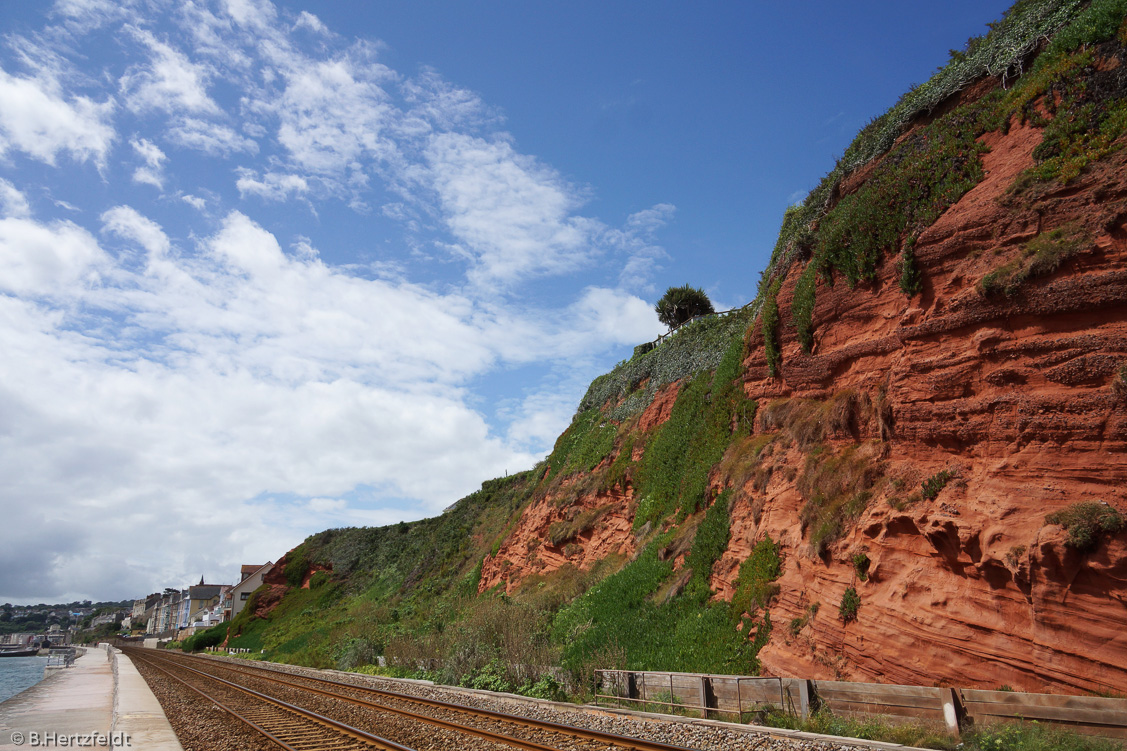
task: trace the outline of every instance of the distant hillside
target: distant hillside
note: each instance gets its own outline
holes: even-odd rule
[[[287,555],[230,630],[229,645],[264,649],[270,659],[347,669],[383,657],[404,675],[426,668],[445,680],[552,696],[558,686],[537,666],[562,665],[579,688],[596,666],[771,674],[922,684],[1104,692],[1127,687],[1127,638],[1121,628],[1127,596],[1127,78],[1127,0],[1022,2],[862,132],[806,202],[789,209],[754,303],[743,311],[697,321],[594,381],[550,457],[526,474],[491,481],[434,519],[382,528],[330,530],[313,536]]]

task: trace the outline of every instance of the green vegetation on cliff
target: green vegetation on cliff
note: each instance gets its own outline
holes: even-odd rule
[[[272,608],[259,607],[270,594],[264,586],[230,628],[229,646],[263,650],[270,660],[354,669],[384,657],[393,673],[436,677],[449,682],[543,693],[547,672],[520,673],[519,665],[563,665],[573,692],[589,688],[592,668],[621,666],[753,673],[770,628],[765,599],[711,602],[710,571],[727,546],[729,534],[728,493],[712,494],[708,478],[734,440],[748,434],[757,409],[740,388],[747,315],[737,313],[690,323],[662,346],[621,365],[591,391],[602,406],[584,405],[545,461],[524,474],[489,482],[433,519],[381,528],[334,529],[310,537],[281,563],[286,595]],[[612,556],[586,572],[568,565],[542,577],[532,577],[510,594],[493,589],[478,594],[484,558],[497,556],[527,505],[549,498],[557,508],[575,502],[576,479],[592,493],[631,483],[640,501],[633,517],[644,539],[642,553],[629,563]],[[651,379],[683,382],[670,420],[646,434],[613,417],[623,405],[611,395],[639,372]],[[591,528],[610,507],[603,504],[552,524],[541,544],[561,546]],[[673,559],[683,548],[689,578],[675,570]],[[204,647],[216,641],[211,633],[191,646]],[[643,445],[642,461],[633,461],[634,446]],[[311,568],[320,570],[301,588]]]
[[[1086,167],[1121,146],[1117,141],[1127,130],[1127,91],[1121,76],[1094,68],[1096,45],[1109,44],[1102,54],[1123,58],[1125,0],[1098,0],[1087,5],[1073,0],[1023,0],[1015,4],[985,37],[970,39],[965,51],[959,52],[925,84],[910,91],[894,107],[861,131],[839,162],[803,202],[787,210],[773,256],[763,276],[758,295],[764,349],[770,373],[776,376],[783,366],[776,328],[779,320],[776,299],[781,281],[794,264],[805,264],[795,287],[790,320],[803,351],[810,352],[814,344],[813,312],[819,283],[832,286],[839,277],[852,286],[876,282],[878,268],[886,257],[897,256],[901,289],[910,296],[923,291],[925,281],[915,260],[914,243],[919,234],[983,178],[981,135],[1030,120],[1045,128],[1044,139],[1034,153],[1037,164],[1020,177],[1013,190],[1019,193],[1041,183],[1072,180]],[[1000,76],[1008,87],[965,102],[958,99],[972,81],[982,75]],[[1017,289],[1008,276],[1038,272],[1016,267],[999,271],[1004,278],[984,280],[983,292]],[[1043,39],[1053,40],[1023,76],[1029,57]],[[847,185],[854,172],[862,167],[872,171],[859,187]]]
[[[639,412],[651,403],[659,388],[717,367],[734,338],[742,338],[753,317],[751,310],[747,309],[723,315],[700,319],[682,327],[655,349],[621,363],[610,372],[594,379],[579,406],[580,413],[593,408],[603,410],[608,418],[615,421],[621,421]]]

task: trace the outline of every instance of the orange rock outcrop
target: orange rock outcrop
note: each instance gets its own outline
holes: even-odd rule
[[[632,491],[593,491],[576,493],[569,484],[557,493],[550,493],[532,504],[525,510],[513,532],[505,538],[496,556],[487,557],[484,562],[479,592],[500,585],[510,593],[524,580],[533,575],[545,576],[566,566],[586,570],[610,555],[631,556],[635,553],[636,540],[631,528],[633,516]]]
[[[736,566],[758,536],[768,533],[785,544],[786,558],[772,621],[784,625],[820,606],[795,635],[780,627],[760,656],[765,669],[775,674],[912,684],[1018,688],[1037,691],[1122,691],[1127,682],[1127,536],[1120,534],[1088,555],[1066,545],[1060,526],[1046,524],[1046,514],[1084,500],[1127,507],[1127,402],[1111,387],[1117,368],[1127,361],[1127,152],[1121,151],[1067,186],[1019,199],[1006,194],[1018,173],[1030,165],[1041,131],[1024,126],[988,136],[991,151],[983,157],[987,177],[920,236],[915,251],[927,281],[923,295],[909,299],[898,288],[892,259],[886,259],[879,284],[852,289],[818,285],[813,352],[803,354],[791,327],[781,327],[784,356],[781,378],[768,378],[761,337],[751,341],[746,388],[762,404],[779,397],[825,397],[849,388],[884,399],[890,414],[885,471],[911,489],[942,468],[954,468],[958,478],[930,501],[923,499],[897,511],[891,488],[874,498],[858,525],[822,559],[809,552],[797,514],[802,501],[792,482],[779,477],[761,494],[745,494],[733,512],[733,542],[713,581],[719,592],[730,591]],[[1020,254],[1024,244],[1042,232],[1073,223],[1090,241],[1049,277],[1027,281],[1013,296],[988,297],[975,288],[985,274]],[[856,621],[844,624],[837,611],[847,586],[855,586],[862,600]],[[872,562],[868,581],[859,581],[851,556],[865,553]],[[779,309],[787,312],[795,281],[793,272],[780,288]],[[760,524],[753,523],[748,506],[762,505]]]
[[[807,456],[797,440],[783,440],[757,461],[760,471],[738,478],[731,506],[731,542],[712,572],[716,596],[730,600],[740,564],[766,533],[782,545],[784,559],[779,594],[770,607],[774,633],[758,657],[769,674],[816,678],[1060,692],[1125,690],[1127,672],[1127,532],[1112,536],[1090,553],[1065,545],[1065,532],[1045,516],[1077,502],[1096,501],[1127,509],[1127,398],[1112,385],[1127,360],[1127,148],[1092,166],[1071,184],[1011,194],[1013,180],[1032,163],[1041,130],[1014,122],[1007,132],[986,135],[985,178],[919,236],[914,252],[926,283],[922,294],[909,298],[898,288],[895,258],[885,257],[875,285],[817,284],[814,346],[803,353],[789,318],[798,267],[783,279],[778,297],[783,364],[778,377],[770,378],[757,326],[748,335],[744,390],[759,402],[761,435],[780,429],[765,423],[771,402],[782,399],[832,400],[849,393],[858,414],[833,427],[829,443],[834,452],[852,447],[881,471],[860,517],[824,550],[815,552],[799,515],[806,501],[798,482]],[[567,564],[586,569],[609,554],[631,557],[639,545],[632,531],[633,492],[628,479],[614,490],[583,490],[581,476],[529,506],[500,548],[483,566],[481,590],[500,585],[511,591],[529,576],[548,574]],[[1081,248],[1050,274],[1028,280],[1010,295],[981,292],[983,276],[1022,255],[1027,244],[1041,233],[1063,227],[1084,239]],[[648,432],[669,418],[677,384],[660,391],[633,429]],[[845,624],[837,612],[844,590],[852,585],[861,596],[857,619]],[[953,478],[932,500],[920,496],[921,484],[942,469]],[[852,558],[862,553],[870,561],[863,581]],[[845,190],[856,189],[866,174],[845,181]],[[714,472],[715,485],[733,481]],[[635,461],[645,442],[635,442]]]

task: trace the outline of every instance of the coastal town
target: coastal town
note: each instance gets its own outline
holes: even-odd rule
[[[6,603],[0,607],[0,654],[27,654],[42,649],[96,641],[116,635],[147,638],[157,642],[181,641],[196,633],[236,617],[273,567],[272,561],[264,564],[245,564],[240,567],[237,582],[232,584],[210,584],[201,577],[198,584],[182,587],[169,587],[133,601],[96,605],[88,601],[57,605],[15,606]]]

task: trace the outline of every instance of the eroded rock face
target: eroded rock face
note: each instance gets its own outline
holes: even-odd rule
[[[548,494],[525,509],[512,533],[505,538],[496,556],[488,557],[484,560],[479,592],[500,585],[509,593],[529,576],[549,574],[569,565],[579,569],[589,569],[597,562],[611,555],[633,556],[636,542],[632,529],[632,490],[580,491],[573,488],[574,482],[569,482],[557,492]]]
[[[629,558],[637,552],[638,539],[633,529],[634,495],[632,485],[627,481],[609,489],[584,488],[582,476],[568,480],[526,508],[513,531],[503,540],[497,555],[484,559],[479,592],[501,585],[510,593],[531,575],[545,576],[569,565],[585,571],[611,554]],[[652,402],[640,415],[634,429],[644,435],[667,421],[680,390],[681,382],[674,382],[658,390]],[[632,460],[641,459],[643,444],[639,440],[633,449]],[[617,455],[611,455],[595,471],[604,468]]]
[[[813,351],[803,353],[789,315],[799,268],[784,279],[778,295],[783,364],[778,378],[769,377],[758,325],[748,334],[744,391],[760,403],[755,434],[743,450],[760,452],[744,473],[713,471],[713,487],[732,485],[730,546],[713,568],[712,587],[720,598],[731,599],[740,564],[765,534],[781,544],[784,558],[779,595],[771,605],[772,637],[759,656],[766,673],[815,678],[1044,691],[1122,691],[1127,675],[1127,534],[1115,535],[1087,554],[1067,545],[1062,527],[1046,524],[1046,515],[1078,502],[1101,501],[1127,509],[1127,399],[1111,386],[1127,355],[1127,149],[1112,155],[1066,186],[1009,193],[1042,137],[1039,128],[1013,123],[1007,134],[986,135],[985,178],[918,237],[914,252],[925,281],[923,293],[909,299],[899,288],[895,258],[884,258],[876,285],[817,284]],[[585,569],[609,555],[633,556],[639,544],[631,525],[635,503],[629,476],[612,490],[582,490],[582,475],[528,507],[496,556],[485,560],[480,589],[501,585],[510,592],[529,576],[547,574],[569,564]],[[800,429],[782,427],[778,400],[841,411],[817,440],[833,457],[848,454],[877,477],[864,480],[868,501],[842,532],[816,547],[802,515],[811,491],[802,484],[812,450]],[[979,291],[985,275],[1026,254],[1026,245],[1041,233],[1063,227],[1084,241],[1054,271],[1029,279],[1006,294]],[[676,383],[660,392],[632,429],[644,436],[667,420],[678,392]],[[844,590],[852,585],[861,597],[856,620],[844,624],[838,612]],[[942,470],[952,477],[932,498],[922,497],[921,485]],[[597,520],[564,539],[559,535],[585,513]],[[867,578],[862,581],[853,559],[862,553],[868,560]],[[845,181],[847,191],[863,183],[865,174]],[[632,453],[637,462],[646,442],[637,440]]]
[[[813,352],[803,353],[790,326],[780,326],[784,354],[781,379],[769,379],[760,336],[752,336],[746,389],[763,404],[781,397],[826,397],[850,388],[885,400],[890,413],[885,472],[907,490],[881,487],[854,528],[820,557],[811,553],[797,515],[803,501],[793,482],[773,480],[763,493],[742,493],[733,511],[733,543],[714,573],[714,587],[728,594],[737,566],[756,537],[768,533],[783,543],[787,554],[779,597],[771,609],[776,632],[759,657],[772,674],[892,682],[1050,690],[1122,690],[1127,681],[1127,536],[1119,535],[1087,555],[1066,546],[1061,528],[1044,521],[1047,514],[1080,501],[1101,501],[1127,507],[1127,405],[1111,386],[1117,368],[1127,359],[1127,154],[1121,151],[1065,187],[1015,199],[1006,192],[1016,175],[1030,164],[1040,133],[1032,127],[1013,127],[1008,135],[990,134],[992,151],[984,156],[987,177],[920,236],[915,252],[926,279],[923,295],[909,299],[898,288],[892,259],[885,259],[879,285],[854,289],[818,285]],[[1041,233],[1067,224],[1085,235],[1084,247],[1048,276],[1027,281],[1012,295],[985,296],[976,287],[985,274],[1021,254],[1024,244]],[[945,467],[958,477],[934,498],[905,504],[906,492]],[[862,600],[856,621],[843,625],[837,609],[847,586],[855,586]],[[778,298],[785,325],[796,274],[784,281]],[[862,552],[872,561],[868,581],[859,581],[851,557]],[[794,635],[785,626],[816,602],[819,611]],[[762,507],[759,525],[750,520],[752,504]]]

